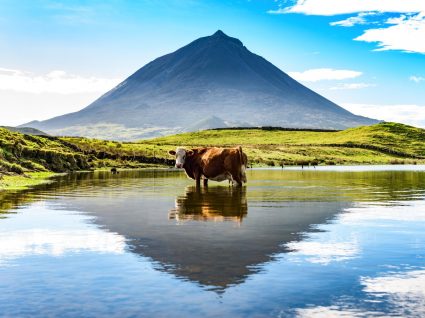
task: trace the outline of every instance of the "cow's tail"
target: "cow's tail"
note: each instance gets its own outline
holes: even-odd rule
[[[246,183],[247,181],[246,173],[247,163],[247,157],[245,153],[243,153],[242,148],[241,146],[238,146],[238,150],[240,162],[240,177],[242,182]]]

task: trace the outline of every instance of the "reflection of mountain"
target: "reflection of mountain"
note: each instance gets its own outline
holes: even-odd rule
[[[374,199],[379,202],[387,202],[393,200],[407,200],[425,189],[423,173],[384,172],[355,174],[351,173],[258,171],[250,172],[250,185],[245,192],[235,193],[226,187],[214,187],[198,192],[189,187],[185,195],[181,195],[188,182],[182,173],[168,171],[133,171],[114,176],[106,172],[91,174],[76,174],[63,177],[55,184],[41,186],[37,190],[1,197],[7,200],[5,208],[9,209],[15,205],[36,200],[44,200],[55,209],[61,208],[72,211],[80,211],[95,218],[90,220],[106,231],[114,232],[125,238],[129,250],[133,253],[149,257],[164,270],[177,276],[208,286],[223,288],[240,282],[259,270],[258,265],[270,261],[276,253],[284,252],[286,243],[301,240],[304,232],[314,231],[315,225],[325,223],[354,202]],[[215,220],[243,217],[243,222],[193,222],[197,214],[202,220],[212,216]],[[177,215],[189,221],[181,222],[168,218],[168,213],[178,198]],[[206,206],[208,213],[203,213]]]
[[[288,242],[300,240],[302,233],[312,231],[312,225],[326,222],[352,203],[340,202],[282,202],[279,198],[274,202],[259,200],[249,201],[249,215],[246,199],[249,195],[243,190],[239,192],[223,187],[213,187],[198,192],[189,186],[185,195],[181,197],[182,186],[178,184],[187,180],[175,177],[181,174],[174,174],[174,178],[163,176],[154,180],[150,174],[148,178],[121,179],[121,174],[117,179],[92,180],[97,186],[80,185],[79,193],[62,196],[61,205],[68,210],[77,210],[94,217],[92,221],[102,228],[125,237],[130,251],[153,260],[160,269],[202,285],[220,289],[242,282],[250,275],[257,272],[260,264],[270,261],[276,253],[285,251],[284,245]],[[178,222],[168,217],[169,209],[175,204],[176,196],[178,204],[177,214],[188,220],[184,222]],[[244,217],[243,222],[194,222],[187,219],[196,219],[198,215],[203,220],[212,218],[217,221]],[[271,192],[265,187],[258,190],[263,198],[273,198],[274,190]]]
[[[246,194],[246,188],[240,187],[196,187],[192,186],[186,188],[186,192],[184,196],[177,197],[175,203],[175,209],[170,210],[169,219],[184,220],[211,221],[233,221],[240,222],[246,216],[248,209]]]

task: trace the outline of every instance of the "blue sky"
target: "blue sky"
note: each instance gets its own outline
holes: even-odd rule
[[[81,109],[152,59],[175,50],[199,37],[209,35],[220,29],[230,36],[237,37],[253,52],[262,56],[307,86],[355,113],[381,119],[403,122],[425,127],[425,0],[293,0],[281,1],[251,0],[203,1],[151,0],[129,1],[107,0],[102,1],[0,0],[0,125],[15,125],[36,119],[43,119]]]

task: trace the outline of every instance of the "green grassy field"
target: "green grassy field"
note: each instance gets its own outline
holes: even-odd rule
[[[19,175],[15,174],[7,175],[3,176],[2,180],[0,180],[0,191],[5,190],[23,190],[41,184],[50,183],[49,178],[58,174],[52,172],[31,172]]]
[[[251,166],[305,165],[362,164],[425,164],[425,130],[405,125],[393,123],[381,123],[373,126],[365,126],[339,131],[331,132],[274,130],[266,129],[234,129],[212,130],[181,134],[136,142],[121,142],[75,137],[58,137],[26,135],[0,128],[0,177],[3,188],[8,175],[26,175],[30,172],[62,172],[113,167],[124,168],[140,168],[173,165],[173,157],[167,152],[180,146],[189,148],[193,147],[214,146],[230,147],[241,145],[248,156]],[[16,181],[24,183],[26,179]]]
[[[163,162],[146,158],[142,158],[125,156],[120,154],[112,154],[108,152],[104,152],[100,145],[98,150],[86,151],[78,147],[77,143],[71,143],[58,137],[28,135],[17,132],[13,132],[4,128],[0,128],[0,190],[11,189],[17,189],[37,184],[49,176],[54,172],[64,172],[96,169],[108,167],[131,168],[140,168],[157,166]]]
[[[234,129],[212,130],[181,134],[131,143],[106,141],[82,138],[66,138],[64,139],[88,151],[97,150],[130,156],[135,155],[173,159],[167,151],[179,146],[190,148],[193,147],[212,146],[230,147],[241,145],[249,157],[251,164],[258,166],[264,166],[314,164],[405,164],[425,163],[425,130],[401,124],[391,123],[381,123],[376,125],[359,127],[336,132],[293,131],[256,129]]]

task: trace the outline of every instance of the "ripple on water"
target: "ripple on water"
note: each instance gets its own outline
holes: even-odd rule
[[[43,185],[32,190],[2,195],[0,229],[0,313],[12,317],[79,316],[118,316],[123,317],[146,316],[217,317],[298,316],[400,316],[419,317],[424,315],[425,225],[425,171],[381,168],[374,170],[351,168],[322,168],[315,170],[248,170],[248,187],[241,189],[211,183],[211,187],[198,189],[179,171],[125,171],[115,176],[108,172],[92,173],[78,173],[57,178],[53,184]]]

